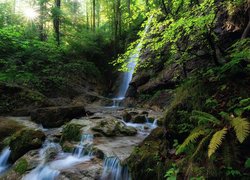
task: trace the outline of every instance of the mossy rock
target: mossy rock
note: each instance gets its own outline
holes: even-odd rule
[[[29,151],[33,149],[37,149],[41,147],[45,139],[45,135],[42,131],[38,130],[28,129],[22,129],[13,135],[11,138],[9,146],[11,151],[10,160],[12,163]]]
[[[164,177],[166,170],[165,164],[167,160],[166,151],[166,141],[164,137],[164,132],[163,128],[157,127],[159,128],[154,129],[146,139],[138,146],[134,149],[132,153],[129,157],[125,162],[128,166],[131,171],[132,179],[142,179],[146,180],[159,179],[159,180],[164,179]]]
[[[92,130],[100,133],[104,135],[105,136],[109,137],[118,136],[132,136],[137,134],[137,130],[135,128],[127,126],[118,120],[112,117],[109,117],[99,122],[96,126],[92,128]]]
[[[62,149],[65,153],[66,152],[72,153],[74,151],[75,145],[69,142],[70,141],[66,141],[62,143],[61,142]]]
[[[0,117],[0,150],[9,145],[10,139],[11,136],[18,131],[24,128],[24,126],[13,120],[6,118]]]
[[[145,123],[146,122],[146,118],[145,115],[139,115],[135,116],[132,120],[133,123]]]
[[[23,174],[27,171],[28,167],[28,163],[26,159],[21,159],[23,158],[19,159],[16,163],[14,168],[15,172],[17,172],[22,175]]]
[[[69,124],[66,124],[63,128],[62,134],[61,141],[80,141],[81,137],[81,128],[83,127],[82,125],[71,123],[67,123]]]

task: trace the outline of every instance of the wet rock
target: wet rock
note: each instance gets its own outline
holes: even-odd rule
[[[9,139],[9,137],[13,135],[15,133],[23,128],[24,128],[24,126],[13,120],[7,118],[1,117],[0,118],[0,150],[9,144],[10,137]]]
[[[137,131],[135,128],[131,127],[129,127],[124,124],[118,120],[112,117],[108,118],[107,118],[99,122],[96,126],[91,129],[94,131],[96,131],[101,133],[106,136],[110,137],[115,136],[121,136],[125,135],[130,136],[134,135],[138,132]]]
[[[100,178],[102,171],[102,160],[98,159],[94,159],[90,162],[86,162],[82,164],[78,165],[72,169],[68,169],[61,171],[61,172],[58,178],[60,180],[95,180],[100,179]]]
[[[165,162],[167,157],[166,155],[167,153],[165,149],[166,143],[164,136],[164,129],[162,128],[155,128],[150,134],[140,145],[135,148],[133,152],[125,162],[128,166],[131,171],[132,179],[143,179],[147,180],[156,179],[164,179],[165,171],[166,173],[167,167],[165,166]],[[148,169],[152,169],[149,172]]]
[[[131,114],[130,114],[126,111],[124,111],[122,115],[122,117],[125,122],[129,122],[132,118]]]
[[[58,106],[60,107],[56,107],[40,108],[35,110],[31,112],[31,120],[37,123],[40,123],[44,126],[42,127],[49,128],[58,127],[69,121],[74,118],[78,118],[86,115],[85,110],[83,106]]]
[[[133,123],[145,123],[146,122],[146,118],[145,115],[139,115],[135,116],[132,120]]]
[[[80,141],[81,137],[81,128],[84,126],[77,124],[71,123],[67,123],[69,124],[66,124],[63,128],[62,134],[61,141]]]
[[[38,130],[28,129],[24,129],[16,133],[12,136],[9,144],[11,152],[10,159],[11,162],[14,162],[19,158],[29,151],[33,149],[37,149],[41,147],[45,139],[45,135],[42,131]]]
[[[22,176],[39,165],[40,164],[39,151],[40,150],[32,150],[30,151],[20,158],[13,164],[12,168],[3,175],[0,179],[3,180],[17,180],[22,179]]]

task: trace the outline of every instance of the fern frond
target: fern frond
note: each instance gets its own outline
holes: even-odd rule
[[[198,124],[205,124],[209,122],[211,122],[215,124],[220,124],[220,120],[217,119],[217,118],[210,114],[205,112],[199,111],[194,110],[192,113],[191,120],[197,120],[198,122]]]
[[[219,147],[221,145],[222,141],[224,138],[227,132],[227,128],[225,127],[221,130],[216,132],[213,136],[208,147],[208,157],[210,158],[212,154],[216,153],[215,152]]]
[[[185,149],[189,144],[194,143],[196,142],[197,138],[198,138],[203,135],[206,134],[206,131],[202,129],[198,128],[200,129],[194,129],[190,134],[179,147],[176,152],[176,154],[180,154],[180,153],[184,152]]]
[[[204,147],[204,145],[207,141],[211,135],[213,133],[211,132],[201,140],[197,147],[195,151],[191,157],[191,160],[199,153],[202,147]]]
[[[232,127],[233,125],[234,131],[235,129],[236,136],[240,143],[241,143],[247,138],[250,133],[250,124],[246,118],[236,117],[238,118],[232,118],[231,122],[230,120]]]

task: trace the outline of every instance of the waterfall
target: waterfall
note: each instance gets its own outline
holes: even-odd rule
[[[40,157],[41,161],[40,165],[33,170],[22,179],[24,180],[55,180],[60,173],[60,170],[66,169],[83,162],[91,160],[92,156],[90,149],[91,150],[93,142],[93,135],[89,134],[83,134],[81,140],[74,150],[72,154],[62,152],[60,145],[52,142],[46,141],[45,142],[42,148],[39,152]],[[53,148],[56,152],[57,156],[56,160],[49,162],[48,163],[49,159],[47,157],[51,151]]]
[[[102,175],[101,180],[129,180],[131,179],[129,173],[128,168],[125,166],[121,166],[120,161],[117,157],[106,157],[104,163],[104,167]]]
[[[117,100],[123,100],[125,97],[127,90],[129,86],[130,81],[132,80],[132,75],[133,77],[134,70],[137,64],[137,60],[136,60],[139,56],[142,47],[142,43],[144,38],[150,27],[151,21],[153,16],[151,16],[148,20],[147,24],[144,30],[144,34],[141,39],[139,43],[136,47],[134,53],[129,57],[128,62],[129,62],[127,66],[127,67],[129,71],[127,72],[122,73],[122,79],[117,96],[117,97],[113,99]]]
[[[81,141],[80,142],[74,150],[73,155],[79,158],[81,158],[86,152],[88,156],[91,156],[91,151],[88,151],[91,149],[93,142],[93,135],[91,134],[83,134],[81,138]]]
[[[10,154],[11,153],[10,148],[6,148],[1,152],[0,157],[0,176],[8,167],[8,161]]]
[[[28,174],[21,179],[24,180],[53,180],[61,173],[58,170],[50,168],[50,167],[47,163],[47,162],[50,157],[47,156],[51,155],[48,153],[53,152],[57,153],[62,150],[61,149],[60,145],[55,143],[49,142],[51,141],[46,140],[43,145],[39,152],[39,156],[41,160],[41,163],[34,169]]]

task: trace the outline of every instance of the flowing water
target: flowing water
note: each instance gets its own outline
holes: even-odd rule
[[[114,98],[115,101],[120,99],[123,100],[124,99],[129,86],[129,84],[132,79],[133,74],[136,66],[137,64],[137,60],[139,57],[140,52],[142,47],[143,37],[144,39],[145,35],[148,31],[150,27],[151,21],[153,16],[151,16],[148,20],[147,24],[144,30],[144,34],[141,39],[139,43],[136,47],[134,53],[129,57],[128,62],[127,69],[130,71],[122,73],[122,78],[118,93],[116,98]]]
[[[11,153],[10,148],[6,148],[1,152],[0,157],[0,176],[9,166],[8,161],[10,154]]]
[[[86,149],[86,148],[90,149],[89,148],[93,142],[93,135],[87,134],[83,134],[80,142],[76,147],[72,154],[62,152],[60,145],[52,142],[46,141],[43,146],[39,153],[40,154],[41,162],[39,166],[33,170],[22,179],[24,180],[54,180],[60,174],[60,170],[66,169],[86,161],[90,161],[92,157],[90,152],[86,155],[87,150]],[[49,157],[51,152],[56,152],[57,155],[54,161],[48,162],[50,157]]]
[[[131,179],[129,173],[128,168],[126,166],[122,166],[119,159],[116,157],[106,157],[104,163],[104,167],[102,175],[101,180],[129,180]]]

